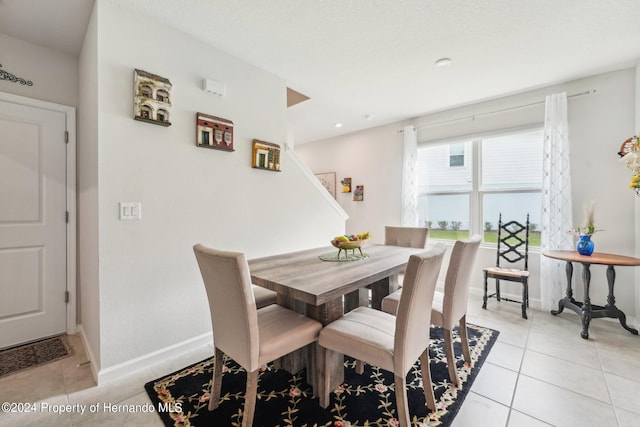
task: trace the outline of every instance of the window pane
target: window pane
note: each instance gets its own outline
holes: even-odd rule
[[[459,143],[455,144],[449,144],[449,166],[451,167],[464,166],[464,159],[465,147],[463,143]]]
[[[446,191],[470,191],[472,187],[471,152],[471,142],[450,144],[422,147],[418,149],[418,158],[417,162],[419,193]],[[457,157],[461,166],[451,166],[451,157]],[[464,148],[456,152],[455,150],[450,152],[450,147],[458,146]]]
[[[484,139],[481,146],[482,156],[482,186],[483,190],[498,189],[522,189],[541,188],[542,180],[543,140],[543,131],[542,130]]]
[[[500,212],[504,223],[513,220],[525,224],[527,212],[529,214],[530,228],[530,246],[540,246],[541,193],[536,192],[534,193],[513,193],[485,194],[483,198],[484,219],[483,220],[484,238],[485,242],[492,243],[497,242],[497,230]]]
[[[452,240],[463,239],[467,239],[469,235],[469,194],[458,194],[456,195],[423,195],[418,198],[420,224],[430,228],[429,237],[436,239],[448,239]]]

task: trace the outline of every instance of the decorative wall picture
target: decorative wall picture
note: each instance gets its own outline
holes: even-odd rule
[[[357,185],[355,188],[353,199],[353,201],[363,201],[364,193],[364,186],[362,185]]]
[[[349,177],[343,179],[341,182],[342,188],[342,193],[350,193],[352,190],[352,179]]]
[[[172,83],[167,79],[159,76],[139,69],[135,69],[134,74],[134,119],[163,126],[170,126],[171,100],[171,93]]]
[[[226,119],[201,113],[196,113],[196,145],[200,147],[216,149],[228,151],[234,151],[233,144],[233,122]]]
[[[253,140],[252,161],[252,167],[254,168],[275,171],[280,171],[280,145],[275,144],[255,139]]]
[[[324,188],[325,187],[332,197],[336,197],[336,172],[331,172],[327,173],[314,174],[318,179]]]

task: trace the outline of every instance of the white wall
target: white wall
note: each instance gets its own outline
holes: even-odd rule
[[[540,123],[544,122],[544,103],[503,113],[482,116],[482,114],[542,101],[549,94],[566,91],[569,95],[595,89],[596,94],[570,98],[568,112],[572,157],[571,170],[573,190],[574,222],[579,225],[582,221],[582,205],[591,200],[597,201],[596,220],[598,227],[607,230],[593,236],[597,251],[631,255],[635,254],[634,197],[627,188],[629,176],[616,154],[621,142],[634,133],[635,71],[631,69],[602,75],[437,113],[415,119],[411,123],[419,128],[418,141],[422,142]],[[402,137],[396,133],[408,123],[403,122],[314,143],[296,145],[296,151],[314,172],[336,171],[338,177],[352,176],[355,183],[365,184],[365,199],[373,197],[372,206],[367,206],[366,214],[359,215],[357,203],[341,199],[341,203],[351,215],[347,228],[348,232],[370,229],[382,237],[384,225],[399,224],[402,156]],[[636,312],[634,287],[626,285],[634,282],[634,271],[630,268],[618,268],[616,296],[618,306],[630,316]],[[591,298],[594,303],[605,304],[607,292],[605,268],[593,267],[592,272]],[[479,253],[476,272],[472,285],[475,292],[481,292],[481,266],[495,264],[495,247],[483,247]],[[539,303],[539,254],[532,252],[530,260],[531,279],[530,296],[534,305]],[[433,127],[434,124],[476,115],[475,120],[461,120]],[[580,280],[576,294],[582,297],[582,286]],[[519,295],[518,287],[513,286],[510,291]]]
[[[100,364],[100,314],[99,277],[98,273],[99,263],[99,235],[98,192],[99,188],[98,173],[99,154],[98,135],[98,26],[97,7],[94,6],[79,58],[79,79],[78,83],[79,93],[77,158],[78,240],[78,297],[80,312],[78,319],[96,378]]]
[[[402,172],[403,136],[397,131],[403,128],[398,123],[367,130],[328,140],[322,142],[296,145],[295,150],[314,173],[336,172],[336,199],[349,216],[346,225],[346,233],[354,233],[368,231],[373,234],[372,242],[384,243],[384,225],[400,225]],[[353,201],[353,193],[341,193],[340,181],[346,177],[351,177],[353,190],[358,185],[364,185],[364,201]]]
[[[92,298],[99,298],[100,372],[104,373],[136,359],[211,331],[207,300],[192,250],[193,244],[200,242],[223,249],[245,252],[249,258],[328,244],[330,238],[344,231],[344,221],[283,151],[282,173],[251,169],[251,140],[255,138],[284,145],[286,138],[286,85],[284,81],[178,32],[104,2],[97,2],[97,51],[91,39],[85,51],[87,63],[97,59],[97,69],[83,65],[82,98],[91,103],[96,101],[95,80],[97,84],[97,122],[87,127],[86,138],[98,132],[97,147],[99,158],[97,166],[97,201],[93,196],[95,177],[86,169],[85,210],[91,217],[85,220],[90,235],[98,224],[98,259],[81,260],[85,278],[97,278],[98,283],[85,284],[92,287]],[[133,71],[135,67],[168,78],[173,83],[171,127],[164,127],[133,120]],[[233,120],[235,153],[205,149],[195,146],[196,111]],[[142,221],[118,221],[118,204],[121,200],[142,202]],[[227,96],[219,97],[201,91],[201,80],[206,77],[226,84]],[[84,153],[92,163],[95,159],[95,146]]]
[[[78,101],[78,59],[70,55],[27,42],[4,34],[0,33],[0,46],[2,70],[9,72],[17,77],[33,82],[32,86],[23,85],[15,82],[0,80],[0,91],[70,106],[77,107]]]

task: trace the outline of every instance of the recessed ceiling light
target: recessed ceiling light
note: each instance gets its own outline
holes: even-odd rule
[[[343,126],[342,123],[336,123],[335,126],[337,128],[341,128]]]
[[[435,61],[434,65],[437,67],[445,67],[451,64],[452,63],[452,59],[450,58],[444,57],[446,58],[441,58],[436,61]]]

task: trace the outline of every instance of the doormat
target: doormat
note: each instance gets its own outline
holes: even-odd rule
[[[345,356],[345,382],[331,393],[331,404],[325,409],[320,407],[311,387],[304,381],[306,370],[293,375],[283,370],[276,370],[271,363],[259,375],[254,422],[254,426],[271,427],[380,427],[397,426],[394,375],[390,372],[365,363],[365,372],[360,375],[355,372],[355,360]],[[246,371],[225,355],[220,406],[214,411],[208,411],[210,386],[214,364],[212,357],[145,384],[145,388],[165,427],[239,426],[242,418],[246,383]],[[498,335],[499,331],[468,324],[468,334],[472,360],[470,366],[464,362],[457,328],[453,331],[457,370],[461,384],[458,388],[449,383],[442,328],[431,326],[430,366],[437,408],[433,412],[426,408],[419,362],[409,371],[407,382],[407,394],[412,425],[445,427],[450,426]]]
[[[13,347],[0,351],[0,378],[24,370],[68,357],[74,354],[73,348],[69,343],[66,335],[62,335]]]

